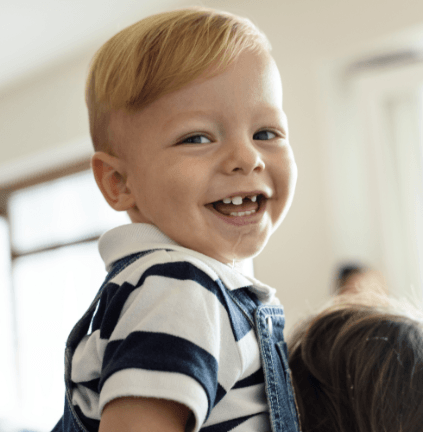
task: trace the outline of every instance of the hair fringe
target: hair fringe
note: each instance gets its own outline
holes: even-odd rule
[[[111,112],[122,110],[129,113],[140,110],[160,97],[183,87],[207,71],[206,79],[221,72],[245,50],[272,49],[265,35],[248,19],[207,8],[191,7],[158,14],[150,16],[126,28],[107,41],[97,52],[92,61],[86,85],[86,101],[89,113],[91,137],[96,150],[110,150],[111,136],[107,133]]]

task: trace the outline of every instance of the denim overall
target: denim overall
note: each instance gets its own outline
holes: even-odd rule
[[[271,428],[271,432],[300,432],[298,419],[288,363],[287,348],[283,338],[283,331],[285,320],[282,306],[265,305],[261,304],[254,294],[248,294],[243,290],[227,291],[233,301],[241,310],[255,330],[260,348],[262,366],[264,371],[266,395],[268,399]],[[130,255],[116,262],[113,266],[88,310],[73,328],[67,340],[65,355],[65,378],[66,390],[64,414],[51,432],[88,432],[77,415],[72,404],[71,362],[75,349],[84,336],[87,335],[97,304],[104,288],[110,279],[142,256],[155,251],[149,250]]]

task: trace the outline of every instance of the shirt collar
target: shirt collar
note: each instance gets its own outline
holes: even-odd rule
[[[181,246],[158,229],[154,225],[142,223],[132,223],[114,228],[106,232],[100,237],[98,246],[101,257],[105,264],[106,270],[109,271],[113,263],[126,256],[139,252],[152,249],[169,249],[181,251],[200,260],[212,269],[219,277],[227,288],[231,290],[248,286],[250,290],[254,292],[262,302],[278,304],[279,302],[275,297],[276,290],[262,283],[251,276],[241,273],[240,269],[235,266],[235,268],[223,263],[203,254]]]

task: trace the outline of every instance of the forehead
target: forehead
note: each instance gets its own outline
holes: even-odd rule
[[[282,88],[280,75],[275,62],[268,52],[264,51],[257,52],[244,52],[222,72],[216,73],[210,77],[211,70],[205,71],[200,77],[192,81],[180,90],[168,95],[164,105],[171,109],[175,107],[179,109],[183,106],[203,106],[218,104],[229,105],[239,99],[248,104],[260,108],[260,104],[282,104]],[[238,105],[237,109],[242,109],[242,105]]]
[[[282,108],[282,87],[280,75],[274,60],[266,50],[257,52],[244,52],[222,72],[213,74],[213,70],[207,70],[198,78],[192,81],[181,89],[165,95],[161,97],[136,113],[131,114],[122,110],[114,112],[111,117],[110,126],[110,132],[116,147],[123,149],[127,146],[127,141],[131,141],[141,132],[146,135],[151,125],[159,125],[163,133],[172,128],[174,124],[195,117],[201,119],[201,117],[233,121],[258,118],[265,115],[284,116]]]

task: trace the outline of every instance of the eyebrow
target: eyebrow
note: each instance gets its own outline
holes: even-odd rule
[[[178,122],[184,119],[184,117],[191,119],[193,118],[198,119],[204,118],[211,119],[209,118],[219,119],[221,115],[221,111],[209,110],[204,110],[200,109],[198,110],[184,111],[184,112],[176,114],[166,121],[163,125],[164,129],[170,128],[173,123]],[[287,130],[286,126],[287,122],[287,118],[286,114],[284,110],[282,110],[282,116],[280,116],[280,111],[271,106],[265,106],[261,107],[260,111],[262,114],[265,110],[267,114],[275,115],[282,120],[281,125],[284,133],[287,134]]]
[[[210,110],[209,111],[203,110],[194,110],[190,111],[185,111],[181,113],[178,113],[166,121],[163,125],[165,129],[170,127],[174,122],[180,122],[184,117],[189,118],[203,118],[207,117],[208,118],[212,117],[216,117],[220,114],[218,112]]]

